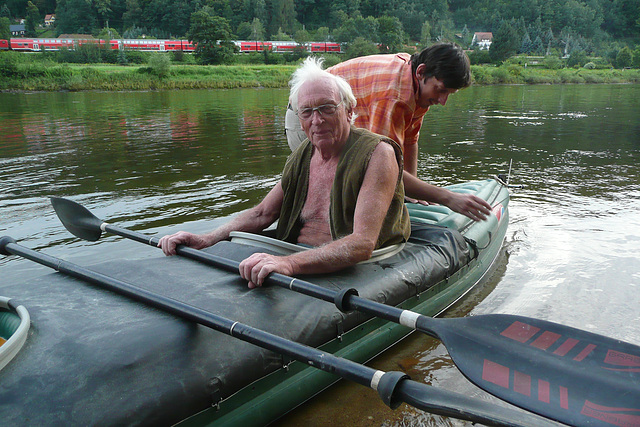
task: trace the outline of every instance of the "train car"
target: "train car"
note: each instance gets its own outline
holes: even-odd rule
[[[33,39],[35,38],[12,38],[10,41],[10,49],[17,51],[29,51],[33,52],[42,50],[49,51],[56,51],[63,48],[70,49],[74,49],[79,46],[89,44],[105,46],[105,40],[89,39],[72,39],[46,38]]]
[[[4,39],[0,39],[0,50],[8,50],[9,48],[9,40]]]
[[[285,52],[290,52],[297,48],[299,45],[294,41],[272,41],[273,49],[274,52],[282,53]]]
[[[164,40],[165,51],[174,51],[195,52],[195,44],[194,44],[187,40]]]
[[[158,51],[162,52],[165,51],[165,40],[147,39],[123,39],[119,40],[121,49],[122,48],[130,50],[149,51]]]
[[[273,51],[273,42],[267,41],[234,41],[234,44],[238,47],[240,52],[245,53],[257,52],[261,52],[265,50],[269,51]]]
[[[341,44],[333,42],[313,42],[309,44],[309,51],[313,53],[320,52],[324,53],[328,52],[341,53]]]

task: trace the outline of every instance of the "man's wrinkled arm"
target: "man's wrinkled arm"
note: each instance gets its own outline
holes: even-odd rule
[[[281,184],[279,182],[258,205],[239,214],[232,220],[209,233],[198,235],[182,231],[161,238],[158,247],[161,247],[166,255],[176,255],[176,245],[184,245],[198,249],[208,247],[222,240],[228,239],[231,231],[259,232],[263,230],[273,223],[279,217],[284,195]]]

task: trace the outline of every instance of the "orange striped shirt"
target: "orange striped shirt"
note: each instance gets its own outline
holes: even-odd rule
[[[410,55],[406,53],[364,56],[343,62],[328,69],[330,73],[343,77],[351,86],[357,100],[355,126],[365,128],[375,133],[383,135],[393,139],[402,147],[417,143],[423,118],[428,109],[420,108],[416,103],[416,95],[414,87],[414,79],[411,67]]]

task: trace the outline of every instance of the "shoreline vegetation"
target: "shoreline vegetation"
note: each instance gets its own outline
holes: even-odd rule
[[[289,78],[298,64],[261,65],[257,64],[217,65],[198,65],[171,62],[168,58],[161,60],[151,60],[146,64],[128,64],[124,65],[60,63],[32,58],[24,60],[17,56],[5,56],[0,54],[0,91],[74,91],[95,90],[118,91],[192,89],[273,88],[287,88]],[[640,83],[640,69],[612,69],[562,68],[552,69],[519,63],[506,62],[499,66],[489,65],[472,65],[473,85],[514,84],[599,84]],[[333,61],[327,59],[326,66],[331,66]]]

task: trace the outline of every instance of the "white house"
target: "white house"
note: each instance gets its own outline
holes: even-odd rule
[[[44,23],[45,27],[48,27],[54,24],[56,19],[55,14],[46,14],[44,19]]]
[[[473,36],[472,42],[472,46],[478,45],[480,50],[488,50],[491,46],[493,34],[490,32],[475,32]]]

